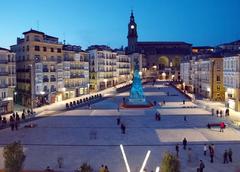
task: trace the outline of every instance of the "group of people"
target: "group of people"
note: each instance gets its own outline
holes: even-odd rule
[[[109,172],[108,166],[106,164],[105,166],[103,165],[102,164],[99,170],[99,172]]]
[[[221,117],[222,118],[224,114],[223,115],[223,110],[216,110],[216,115],[217,117]],[[225,116],[229,116],[230,112],[229,114],[229,110],[228,107],[225,111]],[[213,108],[212,111],[212,115],[213,117],[215,113],[213,112],[215,112]]]
[[[18,130],[19,124],[22,119],[23,122],[26,118],[26,116],[29,117],[33,116],[35,112],[33,112],[33,110],[28,109],[27,112],[24,108],[21,115],[21,119],[20,116],[18,113],[19,112],[13,112],[11,116],[9,118],[9,122],[6,117],[4,117],[0,116],[0,128],[4,128],[8,126],[8,123],[12,131],[17,130]]]
[[[223,163],[225,164],[226,163],[230,163],[228,162],[232,163],[233,159],[232,161],[232,155],[233,153],[231,148],[230,147],[228,151],[227,148],[224,152],[223,157]]]
[[[121,130],[122,134],[125,134],[126,132],[126,125],[122,123],[120,117],[118,117],[117,120],[117,125],[119,126],[120,125]]]

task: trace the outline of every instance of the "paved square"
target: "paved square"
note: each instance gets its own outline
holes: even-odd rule
[[[0,168],[3,168],[2,148],[6,144],[20,140],[25,149],[26,157],[25,165],[26,169],[44,169],[48,166],[57,169],[57,157],[61,156],[64,157],[64,167],[62,170],[67,172],[76,169],[83,162],[89,162],[97,172],[100,164],[107,164],[111,172],[125,172],[126,170],[119,146],[119,144],[125,145],[125,149],[130,166],[132,172],[138,172],[148,149],[152,151],[146,167],[149,172],[159,166],[163,155],[165,151],[175,152],[175,145],[182,142],[183,138],[186,137],[192,149],[193,163],[187,163],[187,151],[180,150],[180,159],[183,172],[196,172],[199,160],[202,158],[206,166],[205,171],[224,172],[234,172],[239,165],[240,156],[238,153],[240,149],[240,132],[229,125],[223,133],[219,133],[219,129],[207,129],[206,125],[210,122],[224,121],[228,123],[225,119],[213,117],[206,111],[187,101],[184,106],[182,102],[185,98],[173,88],[164,85],[159,82],[154,87],[150,84],[144,86],[145,94],[148,100],[152,101],[156,100],[158,104],[155,108],[147,109],[122,109],[118,113],[117,108],[123,97],[128,96],[128,93],[122,93],[93,105],[91,111],[85,108],[59,113],[33,122],[39,126],[31,129],[22,128],[16,132],[11,132],[9,128],[0,131],[1,156],[0,163]],[[209,157],[203,157],[203,143],[214,143],[216,146],[216,156],[214,165],[209,163]],[[233,150],[234,163],[225,165],[222,156],[224,150],[231,147]],[[126,134],[122,134],[116,120],[119,115],[121,120],[126,126]],[[161,112],[161,121],[155,121],[154,117],[156,111]],[[160,103],[165,100],[167,104],[160,108]],[[184,114],[188,118],[184,122]],[[167,96],[168,93],[174,96]]]

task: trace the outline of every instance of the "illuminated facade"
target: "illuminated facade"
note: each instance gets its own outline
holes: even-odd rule
[[[91,46],[86,50],[89,54],[89,62],[90,68],[89,72],[90,86],[90,91],[97,91],[105,89],[116,85],[117,83],[117,53],[112,51],[112,49],[106,46],[102,45],[93,45],[95,46]]]
[[[120,84],[125,82],[129,82],[131,79],[131,59],[129,55],[126,55],[124,51],[117,51],[116,54],[117,52],[116,60],[117,58],[116,63],[117,67],[116,68],[117,72],[116,77],[117,75],[117,83]]]
[[[13,101],[17,95],[16,96],[17,93],[13,90],[15,90],[16,82],[16,68],[15,53],[14,53],[9,50],[4,48],[0,48],[0,115],[3,114],[5,114],[13,111]]]
[[[226,106],[237,111],[240,111],[240,55],[238,54],[229,54],[231,55],[226,55],[224,58],[223,66],[224,70],[224,84],[226,92],[225,91],[226,102]]]

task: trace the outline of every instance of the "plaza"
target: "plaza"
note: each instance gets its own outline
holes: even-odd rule
[[[227,119],[214,116],[209,112],[199,107],[191,102],[183,95],[174,88],[159,81],[153,86],[152,83],[144,84],[144,92],[147,100],[157,102],[157,106],[151,108],[141,109],[120,109],[118,112],[118,107],[122,100],[129,95],[129,91],[121,93],[103,94],[108,98],[92,105],[90,109],[83,107],[77,109],[66,111],[60,110],[48,115],[43,112],[38,114],[41,118],[32,122],[37,124],[37,128],[24,128],[22,124],[19,130],[13,132],[8,128],[4,129],[0,131],[0,144],[1,148],[0,169],[4,169],[4,163],[2,155],[3,146],[16,141],[20,141],[23,145],[26,156],[25,165],[25,169],[42,170],[49,166],[55,170],[67,172],[73,171],[77,168],[84,162],[88,163],[97,171],[102,164],[107,165],[111,172],[127,172],[119,145],[123,143],[131,171],[135,172],[139,171],[147,151],[152,150],[146,166],[147,171],[155,170],[160,164],[165,151],[167,151],[175,153],[175,146],[178,142],[180,146],[179,158],[181,163],[181,171],[186,172],[195,172],[199,164],[199,160],[202,159],[206,166],[205,171],[227,172],[235,172],[239,166],[240,155],[237,153],[240,149],[240,134],[239,129],[235,128]],[[209,154],[205,157],[203,154],[203,143],[210,144],[214,143],[216,151],[215,156],[214,163],[211,165]],[[208,129],[205,125],[222,121],[226,122],[227,126],[223,133],[219,132],[219,128]],[[230,148],[233,150],[233,163],[223,164],[223,151]],[[188,145],[192,150],[192,163],[187,162],[188,157],[187,151],[182,149],[182,141],[185,136],[188,141]],[[122,134],[120,128],[117,124],[117,117],[120,117],[121,121],[126,127],[126,134]],[[64,157],[64,164],[62,169],[58,169],[57,162],[58,157]],[[155,113],[158,111],[161,115],[161,121],[155,121]],[[165,105],[161,106],[162,101],[166,101]],[[184,121],[184,116],[186,116],[187,121]],[[185,104],[182,103],[185,99]]]

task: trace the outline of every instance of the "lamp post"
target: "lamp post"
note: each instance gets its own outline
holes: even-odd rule
[[[31,99],[30,97],[31,105],[31,111],[33,108],[33,99],[34,101],[33,95],[33,91],[34,83],[32,82],[33,80],[32,68],[32,64],[29,64],[30,72],[30,95]]]
[[[214,94],[213,90],[214,92],[214,69],[215,61],[213,60],[211,60],[212,64],[212,78],[211,91],[211,95],[210,99],[213,99]]]

